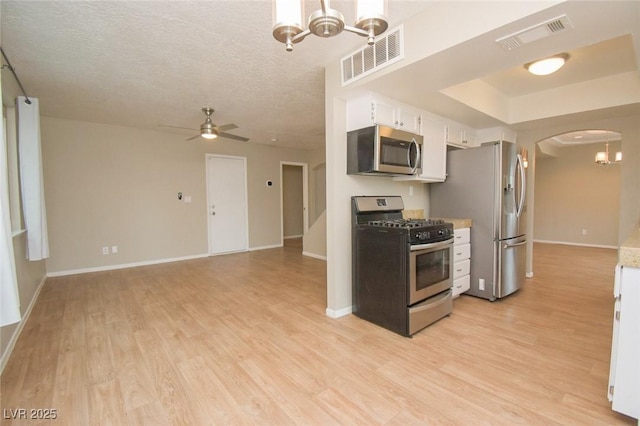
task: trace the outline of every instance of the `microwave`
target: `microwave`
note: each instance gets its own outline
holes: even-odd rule
[[[374,175],[416,175],[421,173],[421,153],[423,141],[423,136],[381,125],[377,125],[347,132],[347,174]]]

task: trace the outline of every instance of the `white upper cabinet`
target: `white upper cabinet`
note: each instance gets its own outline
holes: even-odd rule
[[[398,129],[417,134],[422,134],[421,125],[421,111],[408,105],[378,95],[368,94],[368,95],[352,99],[347,102],[347,131],[354,130],[378,124]]]
[[[425,180],[440,182],[444,181],[446,177],[446,156],[445,129],[444,123],[424,116],[422,123],[423,133],[422,171],[420,177]]]
[[[421,116],[421,112],[419,110],[408,107],[397,107],[396,112],[395,127],[402,130],[413,133],[418,134],[422,134],[421,122],[422,122]]]
[[[478,145],[487,142],[492,142],[502,140],[502,141],[517,142],[517,133],[513,130],[509,128],[505,127],[495,127],[491,128],[487,128],[478,130],[477,133]]]
[[[445,133],[446,144],[454,146],[464,148],[478,146],[476,134],[475,130],[469,127],[456,123],[449,122],[446,126]]]
[[[478,142],[475,129],[437,115],[386,97],[373,93],[368,94],[347,100],[347,131],[355,130],[379,124],[424,136],[421,154],[421,175],[396,176],[392,178],[399,181],[442,182],[446,180],[446,167],[447,145],[463,148],[477,146]]]

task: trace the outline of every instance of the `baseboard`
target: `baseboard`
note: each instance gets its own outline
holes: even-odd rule
[[[536,243],[554,244],[565,245],[585,247],[613,249],[617,250],[618,246],[603,245],[593,244],[585,244],[572,242],[558,241],[546,240],[542,240],[534,239],[533,242]]]
[[[527,277],[525,278],[533,278],[534,274],[533,272],[527,272],[525,276]]]
[[[282,238],[286,240],[287,239],[294,239],[301,238],[303,237],[302,233],[301,235],[285,236]]]
[[[351,314],[353,310],[351,305],[349,307],[338,310],[333,310],[328,308],[327,307],[325,312],[327,316],[328,316],[335,319],[338,318]]]
[[[304,252],[301,253],[305,256],[306,256],[326,261],[327,260],[327,256],[323,256],[309,252],[302,251]]]
[[[18,338],[22,331],[27,321],[38,298],[42,288],[46,281],[47,277],[45,274],[42,279],[37,288],[27,308],[11,338],[5,350],[0,359],[0,375],[2,374],[7,363],[10,357]]]
[[[280,248],[284,246],[281,244],[276,244],[274,245],[264,246],[249,248],[248,251],[256,251],[269,249],[278,248]]]
[[[123,269],[135,267],[144,266],[181,261],[203,258],[208,257],[210,254],[201,254],[197,255],[187,256],[182,257],[161,259],[148,261],[128,263],[124,264],[110,265],[98,267],[54,272],[47,273],[47,277],[56,277],[79,274],[105,271]]]

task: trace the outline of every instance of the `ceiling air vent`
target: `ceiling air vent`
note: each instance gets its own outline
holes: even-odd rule
[[[403,27],[401,26],[387,32],[385,36],[377,36],[373,46],[367,46],[343,58],[341,62],[342,74],[342,85],[344,86],[351,83],[399,60],[404,57],[403,40]]]
[[[556,33],[565,31],[573,28],[573,26],[569,19],[566,14],[538,24],[496,40],[496,42],[508,51],[528,43],[542,39]]]

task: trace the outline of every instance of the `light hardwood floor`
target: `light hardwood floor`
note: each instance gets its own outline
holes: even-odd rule
[[[534,256],[535,275],[521,291],[494,303],[465,295],[455,300],[453,314],[407,339],[350,315],[336,320],[326,317],[325,262],[301,256],[298,249],[283,248],[123,270],[48,279],[1,378],[1,399],[4,417],[13,409],[57,409],[56,421],[14,421],[4,418],[2,424],[121,425],[204,425],[213,424],[308,425],[389,424],[600,425],[635,424],[634,420],[613,412],[606,398],[612,329],[614,250],[535,244]]]

